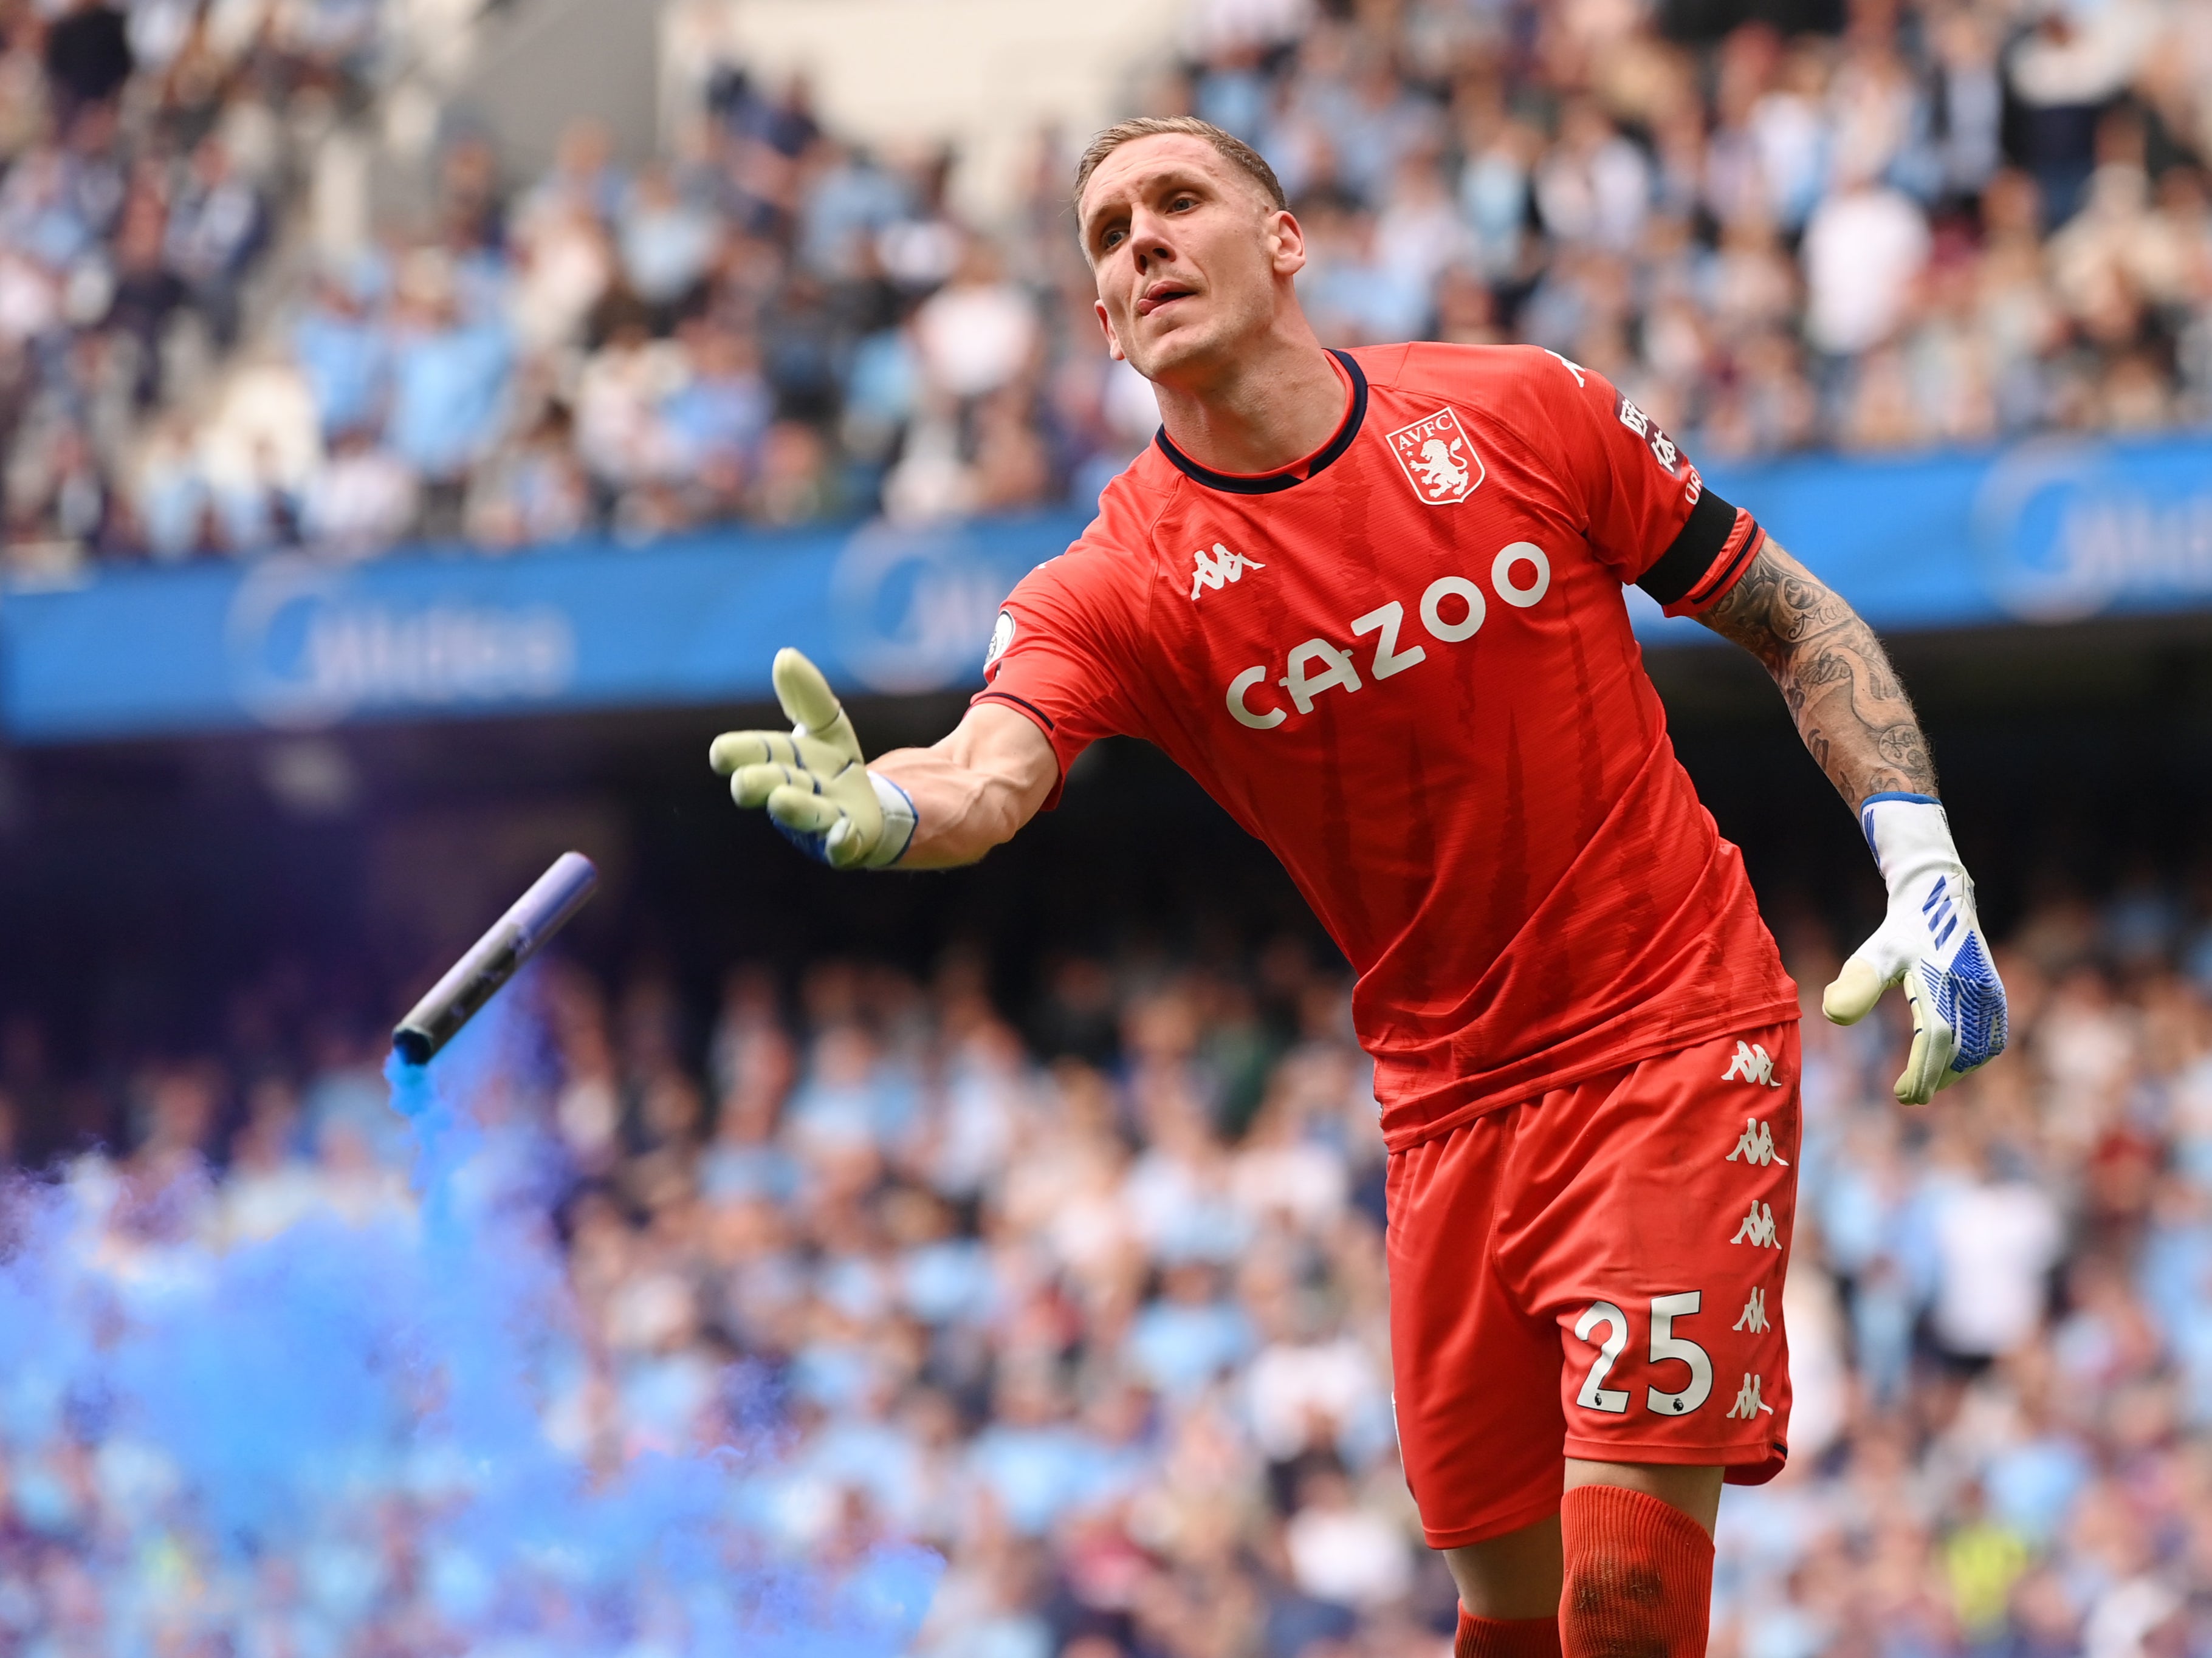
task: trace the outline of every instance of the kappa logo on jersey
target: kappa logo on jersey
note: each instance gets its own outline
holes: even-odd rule
[[[1725,1160],[1734,1162],[1741,1158],[1749,1164],[1764,1167],[1771,1163],[1788,1168],[1787,1160],[1778,1156],[1768,1125],[1758,1119],[1747,1117],[1746,1126],[1735,1145]]]
[[[1727,1082],[1739,1079],[1759,1085],[1778,1088],[1784,1084],[1773,1076],[1774,1060],[1760,1044],[1753,1044],[1739,1040],[1733,1057],[1721,1080]]]
[[[1574,378],[1578,386],[1587,387],[1586,372],[1583,366],[1554,351],[1546,349],[1546,354],[1553,356]]]
[[[1461,501],[1484,481],[1485,469],[1452,409],[1448,406],[1388,434],[1388,440],[1417,496],[1426,505],[1447,505]]]
[[[1267,568],[1258,561],[1230,550],[1218,541],[1210,551],[1201,549],[1194,553],[1194,568],[1190,598],[1196,602],[1203,590],[1220,590],[1227,584],[1238,581],[1246,569],[1259,570]]]

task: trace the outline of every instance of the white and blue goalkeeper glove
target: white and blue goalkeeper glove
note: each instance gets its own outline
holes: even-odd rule
[[[1888,913],[1883,925],[1849,957],[1823,997],[1823,1011],[1834,1023],[1851,1025],[1871,1011],[1888,987],[1903,982],[1914,1027],[1910,1055],[1893,1091],[1902,1103],[1924,1104],[1939,1090],[2002,1053],[2008,1035],[2005,994],[1976,914],[1973,888],[1960,861],[1942,807],[1930,796],[1877,793],[1862,805],[1861,823],[1889,890]]]
[[[898,785],[867,768],[854,729],[821,671],[802,653],[787,647],[775,656],[771,677],[781,709],[795,727],[792,732],[749,731],[726,732],[714,739],[708,757],[714,770],[729,777],[732,795],[740,807],[764,807],[772,822],[802,852],[836,868],[883,868],[897,861],[911,842],[917,823],[911,798]]]

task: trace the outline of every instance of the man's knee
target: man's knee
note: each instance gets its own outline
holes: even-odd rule
[[[1597,1546],[1567,1559],[1560,1612],[1564,1649],[1577,1658],[1675,1658],[1671,1641],[1680,1620],[1668,1616],[1669,1587],[1661,1569],[1648,1559],[1610,1547]]]
[[[1569,1490],[1563,1503],[1564,1582],[1560,1609],[1562,1646],[1567,1658],[1700,1658],[1705,1650],[1713,1557],[1711,1537],[1695,1518],[1648,1492],[1608,1484],[1589,1484]]]

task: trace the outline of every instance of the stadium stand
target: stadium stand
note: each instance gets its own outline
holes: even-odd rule
[[[1046,871],[985,901],[957,877],[874,887],[906,933],[1037,947],[1033,976],[956,950],[921,972],[826,898],[801,921],[736,880],[786,847],[731,823],[686,708],[0,750],[0,1164],[65,1184],[98,1216],[100,1258],[150,1279],[325,1209],[361,1225],[410,1212],[405,1141],[377,1073],[396,989],[363,990],[380,930],[478,905],[480,867],[530,830],[615,842],[602,933],[510,993],[547,1050],[489,1123],[495,1163],[551,1200],[586,1358],[553,1415],[603,1458],[781,1433],[747,1474],[776,1534],[819,1560],[915,1537],[949,1563],[917,1658],[1402,1658],[1444,1649],[1453,1589],[1420,1541],[1395,1458],[1382,1315],[1382,1149],[1339,966],[1297,932],[1252,949],[1207,908],[1249,872],[1151,793],[1084,797],[1005,853]],[[1065,205],[1068,133],[1038,138],[1033,181],[1002,222],[969,222],[943,155],[854,143],[787,84],[728,74],[658,160],[625,167],[604,130],[574,126],[549,167],[514,178],[483,133],[442,134],[430,207],[342,261],[316,252],[314,140],[379,119],[403,8],[379,0],[0,0],[0,560],[21,574],[306,550],[343,562],[424,542],[513,553],[575,537],[1081,505],[1152,433],[1149,391],[1098,357]],[[1181,49],[1131,105],[1195,111],[1254,138],[1284,173],[1318,246],[1307,298],[1335,338],[1533,339],[1606,370],[1703,458],[1972,446],[2039,433],[2198,428],[2212,418],[2212,10],[2176,0],[1863,0],[1850,6],[1708,0],[1199,0]],[[1808,1019],[1802,1224],[1786,1298],[1797,1403],[1790,1472],[1723,1505],[1712,1650],[1722,1658],[2178,1658],[2212,1644],[2212,886],[2197,833],[2212,659],[2187,614],[2100,633],[1995,629],[1899,653],[1923,701],[1972,720],[1936,738],[2002,945],[2015,1051],[1921,1114],[1890,1103],[1895,1014],[1847,1032]],[[57,1658],[160,1630],[159,1651],[268,1658],[460,1650],[439,1597],[456,1570],[401,1467],[254,1558],[225,1551],[151,1447],[53,1389],[52,1355],[26,1351],[0,1369],[0,1646]],[[1799,981],[1826,981],[1863,853],[1752,665],[1654,654],[1686,757],[1753,865]],[[687,925],[760,950],[714,1002],[654,949]],[[1075,901],[1171,920],[1137,944],[1054,948]],[[872,741],[941,731],[956,703],[880,698],[862,722]],[[287,965],[238,965],[280,935]]]
[[[1040,136],[1031,185],[999,223],[969,224],[947,198],[947,156],[870,149],[822,129],[802,89],[724,73],[667,153],[634,170],[615,164],[604,131],[579,124],[542,176],[513,181],[483,133],[456,129],[437,148],[435,202],[344,260],[316,256],[300,144],[376,97],[378,52],[396,9],[350,0],[280,7],[76,0],[60,15],[21,0],[0,15],[8,112],[0,139],[0,408],[7,537],[18,562],[247,554],[303,543],[354,558],[409,540],[519,548],[604,529],[628,540],[736,519],[773,525],[885,513],[904,520],[1088,501],[1152,430],[1147,388],[1100,359],[1063,197],[1070,133]],[[1338,343],[1405,337],[1532,340],[1600,367],[1713,462],[1812,446],[1875,451],[1987,441],[2044,429],[2138,431],[2212,419],[2212,23],[2189,4],[1869,4],[1794,33],[1786,5],[1725,28],[1727,8],[1466,3],[1320,7],[1209,1],[1139,102],[1201,113],[1255,141],[1281,173],[1316,245],[1307,302]]]
[[[1395,1457],[1383,1322],[1380,1140],[1341,979],[1289,937],[1245,957],[1171,948],[1061,956],[1011,1020],[962,953],[922,979],[868,960],[810,958],[790,977],[740,968],[705,1030],[662,971],[596,977],[570,963],[539,977],[533,1001],[555,1061],[494,1117],[495,1163],[556,1191],[588,1360],[551,1414],[592,1442],[632,1453],[742,1436],[764,1385],[785,1412],[781,1443],[751,1473],[782,1537],[817,1558],[841,1558],[885,1534],[925,1540],[951,1562],[917,1653],[933,1658],[1394,1658],[1443,1649],[1453,1590],[1419,1539]],[[2200,1648],[2212,1505],[2202,1436],[2212,1403],[2212,932],[2183,893],[2145,878],[2101,905],[2055,896],[2027,911],[2002,957],[2016,1015],[2017,1054],[1918,1114],[1887,1098],[1898,1033],[1808,1024],[1802,1230],[1785,1298],[1798,1401],[1790,1471],[1723,1505],[1714,1650],[1753,1658],[1822,1653],[2179,1653]],[[381,1034],[335,1024],[313,975],[286,970],[237,987],[218,1054],[67,1069],[21,1016],[0,1041],[0,1098],[18,1160],[44,1157],[101,1206],[103,1256],[151,1275],[195,1246],[261,1238],[325,1204],[358,1224],[406,1209],[404,1140],[377,1076]],[[440,1562],[426,1558],[403,1475],[246,1565],[162,1501],[158,1453],[64,1412],[31,1437],[20,1408],[0,1438],[0,1628],[28,1652],[143,1616],[144,1559],[189,1560],[197,1588],[164,1613],[182,1651],[220,1629],[244,1651],[353,1652],[381,1628],[438,1650]],[[1809,926],[1789,936],[1800,979],[1818,985],[1835,958]],[[15,1398],[37,1396],[38,1355],[15,1355]]]

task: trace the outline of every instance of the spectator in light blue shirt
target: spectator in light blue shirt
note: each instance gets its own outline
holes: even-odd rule
[[[838,159],[818,176],[800,205],[798,255],[807,270],[832,279],[853,277],[865,273],[867,251],[881,231],[910,215],[912,193],[897,177],[883,168],[864,149],[836,148],[830,140]]]
[[[1310,203],[1305,216],[1312,258],[1297,284],[1310,310],[1329,319],[1339,337],[1367,340],[1396,339],[1421,333],[1431,306],[1427,286],[1417,277],[1390,267],[1376,256],[1374,218],[1351,200],[1322,197]]]
[[[194,434],[189,422],[180,415],[171,415],[155,428],[143,452],[135,478],[134,502],[151,557],[164,562],[183,559],[201,550],[205,541],[210,492],[194,443]]]
[[[1066,1513],[1088,1501],[1103,1489],[1113,1468],[1106,1447],[1064,1418],[1064,1408],[1046,1379],[1018,1375],[1000,1388],[993,1421],[974,1442],[967,1460],[969,1474],[994,1498],[1010,1527],[1026,1536],[1042,1536]]]
[[[798,1145],[812,1151],[870,1144],[886,1148],[897,1141],[911,1120],[916,1103],[911,1083],[883,1058],[869,1035],[854,1025],[838,1025],[823,1031],[815,1043],[805,1078],[788,1102],[788,1121]]]
[[[1223,48],[1210,59],[1195,85],[1196,112],[1250,143],[1263,142],[1273,89],[1261,67],[1262,54],[1255,45],[1241,42]]]
[[[1998,1454],[1984,1476],[1992,1509],[2002,1520],[2034,1544],[2045,1544],[2059,1533],[2081,1491],[2094,1473],[2094,1467],[2083,1448],[2070,1435],[2049,1429]]]
[[[1376,54],[1362,65],[1340,104],[1341,118],[1328,130],[1336,154],[1339,181],[1367,202],[1376,202],[1407,153],[1435,142],[1440,136],[1441,118],[1434,103],[1403,87],[1388,58]]]
[[[887,328],[861,337],[854,351],[846,374],[844,434],[850,447],[872,460],[888,455],[900,432],[918,405],[921,386],[921,363],[910,328]],[[2212,946],[2207,946],[2207,962],[2212,962]]]
[[[1163,1297],[1146,1305],[1133,1321],[1127,1341],[1128,1354],[1137,1371],[1170,1399],[1190,1396],[1249,1353],[1254,1343],[1249,1321],[1236,1304],[1219,1297],[1218,1270],[1203,1262],[1188,1262],[1170,1268],[1164,1278]]]
[[[586,118],[568,125],[559,139],[553,168],[530,191],[520,205],[520,216],[526,222],[563,203],[579,207],[601,223],[611,222],[619,207],[626,188],[625,174],[613,161],[613,137],[603,123]]]
[[[417,256],[418,263],[403,277],[401,317],[392,355],[391,404],[386,428],[386,442],[422,476],[434,483],[452,483],[494,446],[500,437],[514,362],[513,340],[503,324],[464,322],[455,307],[449,273],[434,256]]]
[[[683,199],[665,169],[654,167],[640,174],[625,203],[617,231],[617,245],[623,274],[632,291],[650,307],[669,307],[686,298],[703,279],[720,250],[724,228],[717,216],[701,205]]]
[[[293,353],[313,397],[325,439],[374,424],[385,397],[392,359],[391,341],[371,317],[356,285],[330,276],[319,282],[314,301],[293,326]]]
[[[56,271],[67,268],[90,247],[94,231],[67,195],[67,161],[58,150],[38,149],[19,159],[0,185],[0,240]]]
[[[702,325],[686,331],[692,375],[662,406],[661,416],[686,469],[696,473],[718,462],[749,459],[774,414],[774,394],[759,370],[757,349],[751,338],[718,326]]]

